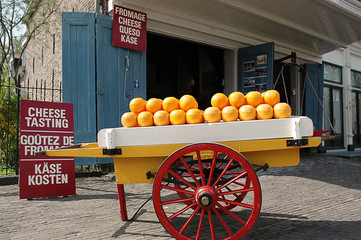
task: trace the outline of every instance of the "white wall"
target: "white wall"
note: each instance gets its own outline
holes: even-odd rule
[[[322,57],[322,61],[336,65],[342,67],[342,73],[343,85],[342,83],[343,91],[343,110],[344,108],[343,116],[343,120],[344,124],[343,128],[344,132],[344,145],[345,149],[348,145],[353,145],[352,120],[352,112],[351,91],[354,89],[351,85],[351,70],[361,71],[361,43],[356,43],[346,48],[342,48],[323,55]]]

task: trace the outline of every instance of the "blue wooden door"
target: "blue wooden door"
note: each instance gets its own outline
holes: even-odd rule
[[[96,123],[96,93],[95,84],[96,80],[95,69],[95,24],[94,14],[88,13],[70,13],[64,12],[62,22],[62,51],[63,73],[63,101],[69,103],[73,103],[74,109],[74,133],[75,143],[96,142],[96,136],[97,132]],[[75,158],[76,165],[93,165],[97,163],[97,158]]]
[[[63,83],[64,101],[74,103],[75,138],[76,142],[93,142],[97,141],[96,134],[100,129],[121,126],[121,116],[124,112],[129,111],[129,101],[135,97],[139,97],[146,98],[146,53],[112,46],[112,18],[108,16],[85,13],[63,13]],[[111,158],[81,158],[76,160],[76,165],[88,165],[109,163],[113,162]]]
[[[323,108],[322,109],[323,99],[323,91],[324,75],[323,64],[305,64],[305,69],[307,73],[305,81],[306,81],[305,86],[305,115],[312,119],[314,125],[317,130],[322,130]]]
[[[115,47],[111,44],[112,38],[112,17],[101,15],[97,15],[96,22],[96,31],[97,39],[96,44],[97,66],[97,93],[98,129],[121,126],[120,118],[123,113],[129,110],[129,103],[132,98],[137,97],[146,98],[146,56],[145,52],[138,51]]]
[[[116,47],[112,46],[112,17],[101,15],[96,15],[96,39],[97,83],[97,126],[98,130],[105,128],[121,127],[121,117],[123,113],[129,111],[129,103],[132,98],[139,97],[146,98],[146,55],[144,52]],[[98,160],[100,164],[112,162],[112,159],[106,158],[102,158]]]
[[[238,90],[244,93],[251,91],[258,91],[262,92],[266,90],[273,89],[273,73],[274,51],[274,42],[269,43],[238,49],[238,69],[239,75],[238,86]]]

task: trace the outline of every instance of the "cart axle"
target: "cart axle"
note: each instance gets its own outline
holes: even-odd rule
[[[262,165],[252,164],[253,167],[259,167],[255,169],[255,172],[257,172],[261,170],[266,171],[268,170],[269,166],[266,162],[262,167]]]

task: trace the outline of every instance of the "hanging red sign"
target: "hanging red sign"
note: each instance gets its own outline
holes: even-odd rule
[[[113,19],[112,40],[112,44],[115,46],[142,51],[146,51],[146,30],[147,14],[130,9],[115,5],[114,4],[113,13]]]
[[[20,127],[20,173],[19,182],[21,199],[74,195],[76,194],[75,181],[75,165],[73,157],[50,157],[46,156],[36,157],[33,155],[37,152],[53,149],[74,144],[73,105],[68,103],[40,102],[41,101],[21,100]]]

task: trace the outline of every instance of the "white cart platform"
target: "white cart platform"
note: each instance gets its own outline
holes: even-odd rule
[[[313,124],[310,118],[302,116],[281,119],[259,120],[211,123],[193,124],[158,126],[147,127],[123,128],[125,127],[104,129],[100,130],[98,134],[98,147],[112,149],[117,147],[154,145],[175,144],[205,142],[215,142],[234,141],[268,139],[285,138],[301,139],[303,137],[308,137],[313,135]]]

